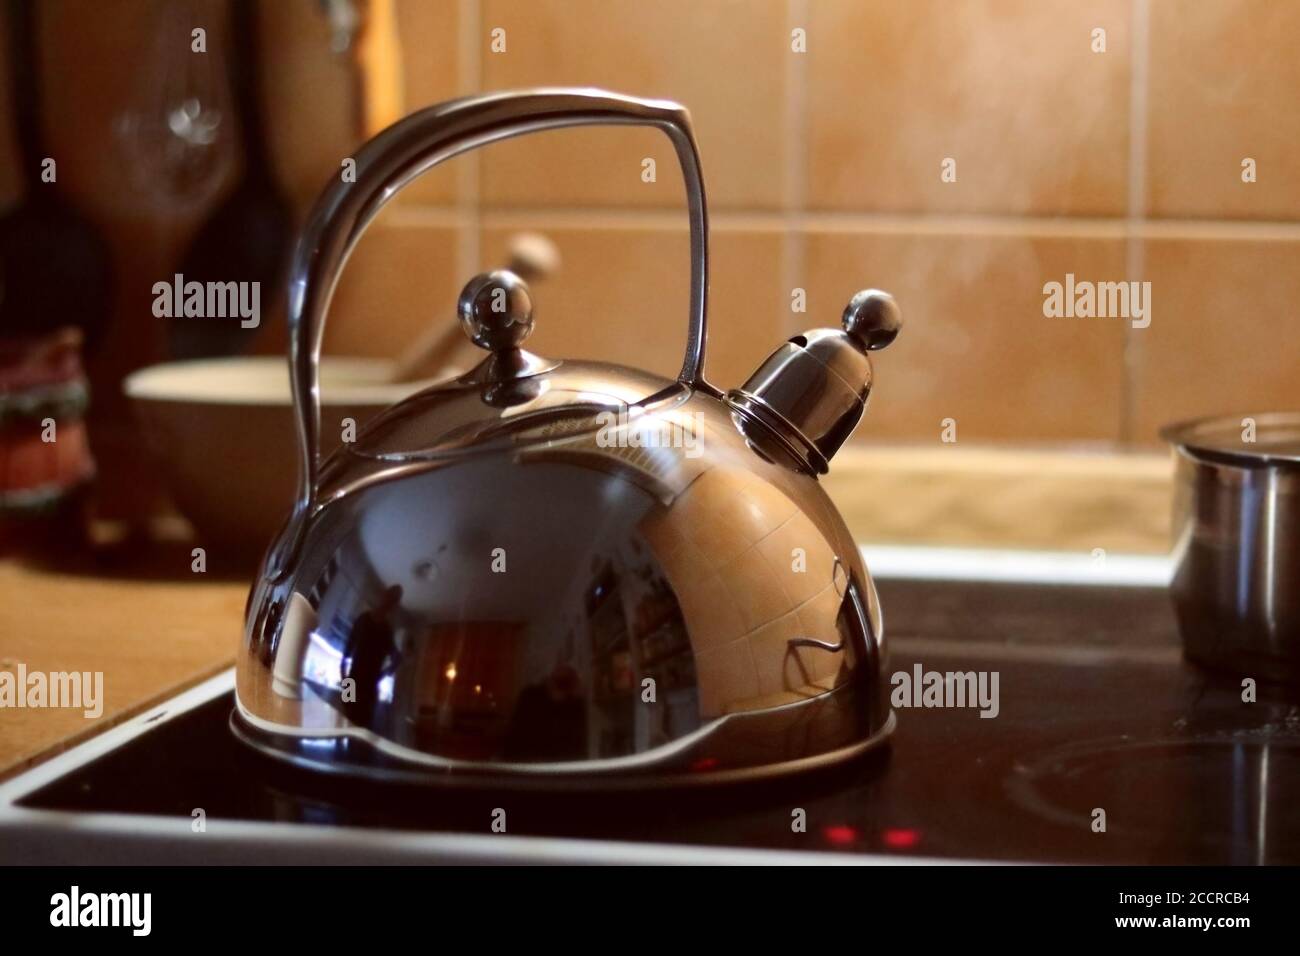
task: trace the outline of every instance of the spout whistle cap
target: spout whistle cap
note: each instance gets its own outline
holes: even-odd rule
[[[848,438],[861,418],[872,385],[872,371],[867,352],[887,347],[897,335],[902,325],[901,311],[892,296],[880,290],[870,289],[856,293],[843,312],[842,329],[813,329],[788,341],[775,351],[740,388],[728,393],[728,401],[759,427],[778,436],[782,443],[816,472],[826,472],[830,460]]]

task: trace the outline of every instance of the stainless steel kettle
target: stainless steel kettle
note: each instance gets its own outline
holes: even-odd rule
[[[886,346],[901,328],[898,308],[885,292],[862,291],[847,305],[841,328],[813,329],[782,344],[742,387],[725,392],[706,381],[707,213],[698,153],[687,110],[676,104],[587,89],[551,89],[482,95],[427,108],[390,127],[358,151],[355,182],[335,182],[316,202],[295,255],[290,291],[291,362],[301,459],[298,500],[253,586],[237,671],[236,733],[261,751],[305,766],[370,778],[443,783],[636,786],[724,781],[783,773],[845,760],[883,742],[894,727],[884,682],[884,636],[876,592],[854,541],[817,479],[861,417],[872,382],[868,351]],[[342,264],[377,211],[414,177],[463,151],[527,132],[594,124],[653,125],[670,136],[685,175],[689,208],[692,274],[686,355],[676,381],[613,364],[550,360],[522,349],[535,321],[527,285],[507,270],[470,280],[458,303],[463,330],[487,355],[470,373],[417,394],[386,411],[322,465],[319,460],[317,367],[323,320]]]

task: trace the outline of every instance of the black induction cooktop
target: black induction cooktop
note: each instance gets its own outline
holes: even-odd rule
[[[1212,677],[1182,661],[1175,623],[1162,588],[880,581],[899,725],[890,746],[850,765],[786,780],[665,794],[463,791],[348,782],[264,759],[234,739],[230,727],[231,697],[227,693],[158,726],[21,799],[23,808],[188,818],[201,806],[209,819],[276,822],[281,833],[300,824],[395,831],[488,834],[497,808],[506,810],[511,834],[678,845],[701,850],[732,847],[974,860],[1113,863],[1300,863],[1300,699],[1291,691],[1260,684],[1255,702],[1244,701],[1241,681]]]

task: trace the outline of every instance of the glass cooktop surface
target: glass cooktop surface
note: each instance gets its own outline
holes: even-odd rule
[[[1244,701],[1241,681],[1209,676],[1182,660],[1174,618],[1163,589],[884,580],[878,583],[886,620],[898,726],[890,746],[852,764],[791,779],[697,790],[644,793],[468,791],[357,782],[315,774],[262,757],[235,739],[230,728],[231,696],[226,693],[147,732],[24,798],[20,805],[36,808],[189,817],[196,806],[212,818],[448,833],[490,833],[493,809],[506,808],[511,834],[687,845],[1012,861],[1123,863],[1300,863],[1300,696],[1260,683],[1255,702]]]

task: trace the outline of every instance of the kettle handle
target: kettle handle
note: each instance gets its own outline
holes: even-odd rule
[[[344,182],[341,177],[326,188],[314,204],[294,253],[288,284],[288,313],[290,376],[294,399],[300,462],[298,492],[291,521],[300,533],[312,506],[319,474],[319,361],[325,317],[340,271],[360,237],[384,205],[416,177],[446,160],[474,148],[529,132],[589,125],[643,125],[661,128],[672,140],[685,180],[690,225],[691,289],[687,346],[678,381],[713,392],[702,376],[706,336],[707,274],[707,210],[699,155],[688,111],[676,102],[638,98],[591,88],[543,88],[468,97],[432,106],[396,122],[364,144],[356,154],[354,182]]]

